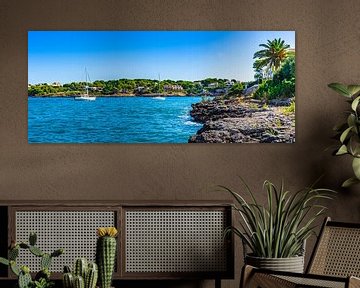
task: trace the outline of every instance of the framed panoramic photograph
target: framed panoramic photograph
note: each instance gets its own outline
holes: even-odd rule
[[[28,31],[28,143],[295,143],[295,31]]]

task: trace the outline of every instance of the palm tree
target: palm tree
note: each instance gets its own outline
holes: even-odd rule
[[[254,66],[254,70],[261,70],[265,68],[266,72],[267,71],[271,70],[272,74],[279,69],[281,65],[291,52],[287,49],[291,46],[285,43],[285,41],[280,38],[278,39],[268,40],[266,44],[261,44],[258,46],[266,48],[255,52],[253,59],[255,59]]]

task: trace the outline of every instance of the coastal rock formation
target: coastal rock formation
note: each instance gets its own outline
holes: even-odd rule
[[[243,95],[246,96],[250,96],[256,92],[259,87],[259,86],[260,85],[256,84],[252,86],[245,89],[244,88]]]
[[[274,106],[265,107],[261,104],[248,101],[228,100],[224,101],[216,100],[214,101],[194,104],[192,107],[191,115],[197,122],[204,123],[203,127],[194,135],[189,138],[189,143],[291,143],[295,142],[295,114],[286,115],[281,111],[281,107],[272,107]]]
[[[214,121],[220,119],[227,118],[231,118],[251,116],[254,112],[262,110],[257,104],[251,105],[251,102],[245,102],[241,103],[237,101],[231,100],[216,100],[212,101],[204,102],[192,104],[192,109],[189,114],[194,118],[195,122],[204,123],[210,120]]]
[[[288,98],[284,99],[274,99],[269,101],[269,104],[272,106],[290,106],[292,102],[293,100],[294,102],[294,98]]]

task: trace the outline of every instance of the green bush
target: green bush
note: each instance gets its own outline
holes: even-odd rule
[[[244,88],[242,84],[243,83],[237,83],[233,85],[229,90],[228,95],[231,96],[236,96],[241,94]]]
[[[255,92],[254,97],[261,100],[267,100],[286,98],[291,98],[295,96],[295,57],[289,57],[284,63],[277,73],[275,73],[273,79],[271,79],[264,81],[259,85],[259,89]]]
[[[284,107],[282,110],[283,114],[287,115],[295,113],[295,101],[292,101],[290,105],[291,106]]]

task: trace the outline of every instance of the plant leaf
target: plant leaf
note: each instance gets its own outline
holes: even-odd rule
[[[332,89],[343,96],[350,98],[351,96],[350,91],[349,93],[348,89],[347,85],[346,85],[339,83],[331,83],[327,85],[329,86],[328,87]]]
[[[349,133],[353,127],[349,127],[345,130],[344,130],[340,137],[341,144],[342,142],[343,144],[346,139]]]
[[[349,142],[347,146],[348,147],[348,151],[355,157],[359,157],[360,155],[360,139],[358,135],[355,134],[351,136]]]
[[[352,126],[347,124],[349,123],[340,123],[342,124],[338,124],[333,127],[333,130],[337,132],[341,132],[347,128],[347,127]]]
[[[353,111],[356,111],[360,100],[360,96],[356,97],[352,102],[351,107]]]
[[[356,178],[360,180],[360,158],[354,157],[352,164],[352,166],[354,173],[356,177]]]
[[[9,265],[9,260],[5,258],[1,257],[0,258],[0,263],[5,265]]]
[[[351,126],[355,126],[356,122],[356,116],[352,113],[350,114],[349,115],[347,119],[347,123],[349,127]]]
[[[350,178],[343,182],[342,187],[347,188],[353,185],[358,184],[360,183],[360,180],[355,177],[351,177],[353,178]]]
[[[360,91],[360,85],[349,85],[348,84],[347,89],[351,95],[352,96],[353,96],[359,93]]]
[[[347,149],[346,145],[342,145],[338,150],[335,155],[343,155],[348,153],[348,149]]]

